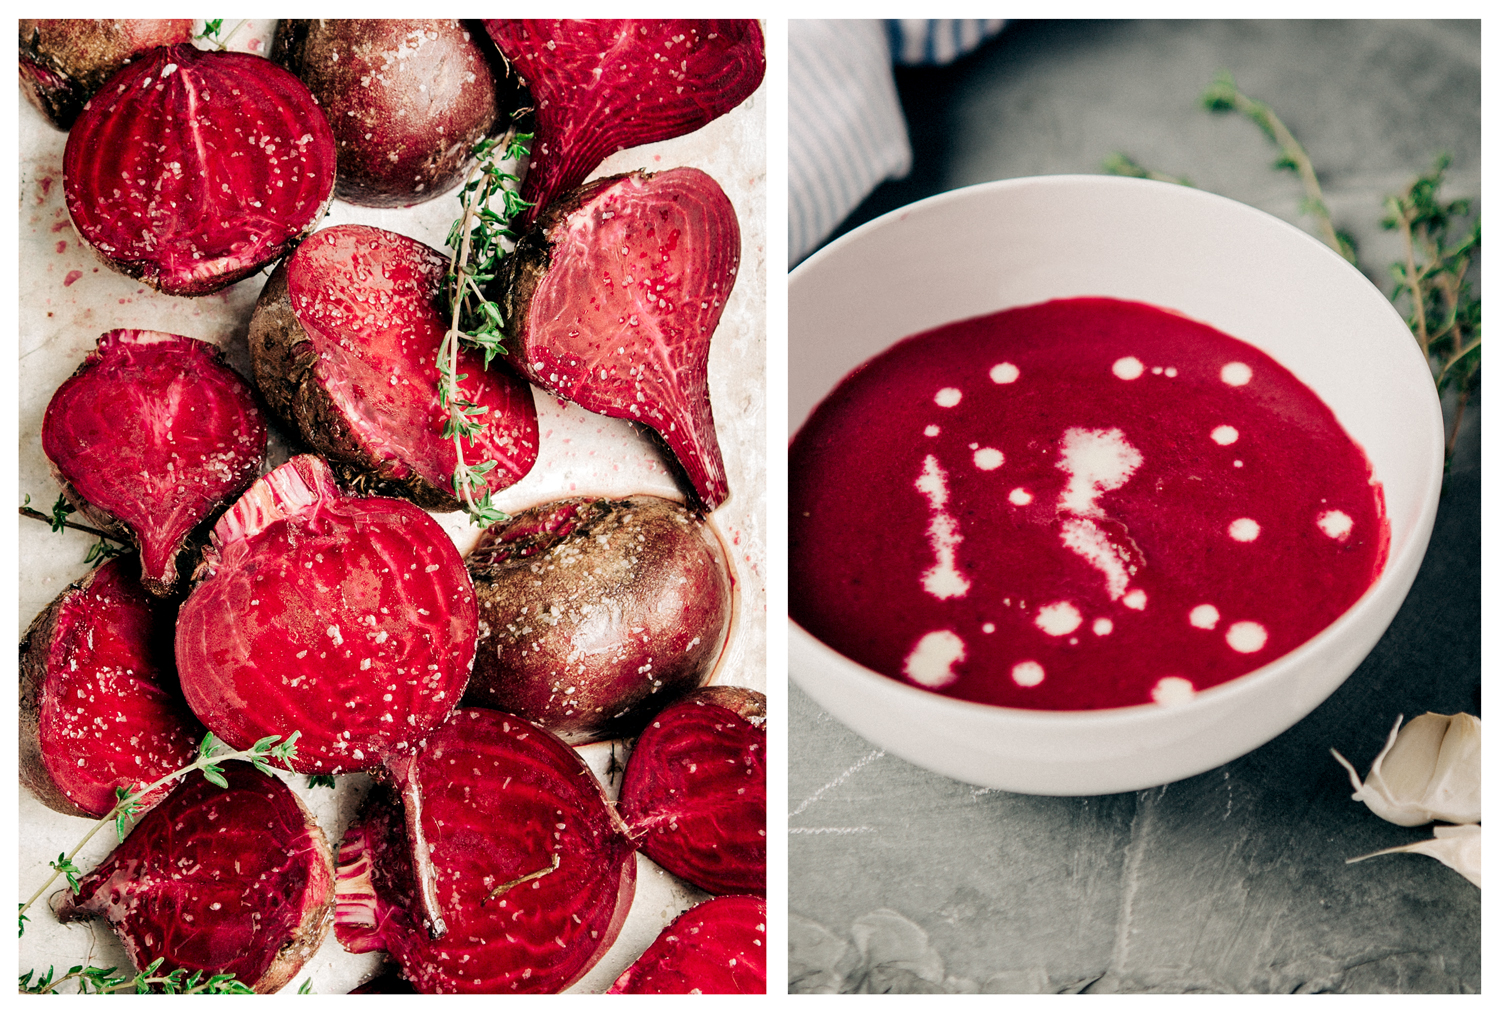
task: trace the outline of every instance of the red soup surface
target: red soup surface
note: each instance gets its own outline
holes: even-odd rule
[[[843,655],[892,678],[953,697],[1019,708],[1074,710],[1175,702],[1269,663],[1326,628],[1364,593],[1384,567],[1389,538],[1382,493],[1365,455],[1314,393],[1265,353],[1210,327],[1149,305],[1099,298],[1055,300],[957,322],[907,338],[852,372],[816,410],[792,441],[790,453],[790,612],[804,629]]]

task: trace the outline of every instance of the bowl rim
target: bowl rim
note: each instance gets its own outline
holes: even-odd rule
[[[1425,393],[1432,437],[1425,473],[1418,472],[1412,484],[1422,493],[1410,536],[1396,552],[1389,544],[1383,568],[1362,595],[1330,624],[1290,651],[1242,675],[1195,692],[1189,700],[1168,705],[1151,702],[1116,707],[1069,710],[1019,708],[962,699],[912,685],[864,666],[824,644],[787,614],[789,675],[807,689],[794,659],[799,651],[840,669],[844,675],[861,681],[878,680],[882,690],[913,706],[1043,730],[1079,725],[1101,729],[1159,720],[1189,720],[1197,713],[1217,712],[1236,703],[1236,698],[1259,695],[1266,683],[1283,679],[1309,655],[1319,653],[1341,638],[1349,628],[1362,626],[1368,614],[1381,612],[1398,584],[1403,589],[1392,613],[1398,612],[1425,555],[1442,488],[1444,432],[1440,402],[1434,385]],[[1335,261],[1383,300],[1394,317],[1406,325],[1391,303],[1358,268],[1311,234],[1274,215],[1237,200],[1189,186],[1153,180],[1085,173],[1060,173],[986,181],[951,189],[896,208],[845,233],[801,261],[788,275],[788,294],[797,280],[846,248],[913,214],[994,192],[1042,185],[1141,188],[1176,191],[1186,199],[1235,208],[1283,231],[1292,242],[1308,243]],[[1318,697],[1320,703],[1352,674],[1352,669]],[[1410,352],[1419,357],[1421,352],[1413,340]],[[1382,497],[1382,515],[1390,523]],[[1374,641],[1383,638],[1388,621]],[[797,434],[790,430],[788,442]]]

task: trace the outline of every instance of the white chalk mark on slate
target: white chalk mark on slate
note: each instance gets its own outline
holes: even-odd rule
[[[870,833],[876,832],[874,827],[818,827],[816,828],[789,828],[788,834],[836,834],[840,835],[847,834]]]
[[[1166,790],[1166,785],[1158,789],[1149,789],[1136,792],[1136,813],[1130,824],[1130,839],[1126,847],[1122,871],[1122,895],[1115,942],[1110,961],[1110,969],[1119,975],[1126,972],[1129,952],[1133,903],[1140,884],[1140,874],[1144,856],[1150,846],[1157,804]]]
[[[841,784],[857,771],[871,762],[885,755],[884,750],[875,750],[861,759],[833,780],[809,796],[792,811],[788,816],[797,816],[819,800],[824,794]]]

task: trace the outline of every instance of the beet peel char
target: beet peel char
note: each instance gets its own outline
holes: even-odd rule
[[[575,744],[639,733],[654,712],[709,678],[729,636],[733,598],[728,563],[718,539],[706,521],[676,502],[641,494],[623,499],[574,498],[537,505],[487,529],[466,559],[479,603],[480,631],[474,671],[464,702],[519,714]]]
[[[373,796],[345,837],[338,858],[336,934],[350,952],[387,951],[416,990],[425,993],[512,993],[561,991],[582,977],[617,938],[634,894],[636,863],[633,847],[596,778],[573,749],[540,727],[508,714],[479,708],[463,708],[427,736],[416,749],[388,763],[385,778],[395,790]]]
[[[515,20],[485,20],[486,31],[525,81],[535,106],[535,135],[521,196],[534,204],[524,219],[528,224],[559,194],[577,187],[608,156],[621,150],[690,133],[739,105],[759,87],[765,72],[764,37],[755,20]]]
[[[77,895],[62,890],[53,901],[60,921],[72,921],[94,916],[104,919],[120,939],[138,971],[163,957],[162,974],[178,968],[210,974],[230,973],[258,993],[274,992],[287,983],[319,947],[333,920],[333,856],[321,829],[295,793],[274,776],[263,774],[247,763],[231,762],[222,767],[228,788],[221,788],[194,773],[142,819],[102,865],[81,878]]]
[[[709,686],[696,690],[658,714],[641,735],[628,759],[620,793],[620,812],[643,853],[666,870],[714,894],[766,894],[766,822],[765,695],[736,686]]]
[[[194,761],[203,730],[180,696],[172,650],[172,633],[176,607],[148,594],[140,584],[138,560],[131,556],[112,558],[67,588],[35,619],[21,642],[20,780],[45,806],[68,815],[102,817],[116,805],[115,789],[148,785]],[[166,784],[139,801],[149,808],[172,790]]]
[[[609,989],[609,994],[765,994],[766,988],[765,931],[767,912],[765,897],[730,895],[715,898],[693,907],[675,919]]]
[[[63,164],[65,203],[78,234],[110,267],[169,295],[197,296],[220,290],[277,259],[318,224],[332,200],[336,168],[335,142],[325,116],[306,87],[295,76],[262,57],[179,44],[152,49],[119,70],[87,104],[68,135]]]
[[[268,431],[249,384],[225,363],[216,346],[182,336],[144,330],[112,330],[99,337],[96,348],[54,394],[43,417],[41,437],[43,450],[69,502],[111,535],[140,546],[143,584],[162,597],[177,591],[177,558],[195,528],[254,481],[265,455]]]
[[[596,413],[637,422],[654,431],[674,456],[688,481],[687,492],[695,505],[710,512],[729,495],[708,389],[709,347],[738,272],[741,240],[736,211],[716,181],[701,170],[683,166],[656,173],[638,172],[599,179],[553,202],[503,263],[499,280],[501,310],[510,327],[509,359],[524,376],[545,390]]]
[[[402,496],[427,509],[450,511],[460,508],[452,483],[457,459],[453,440],[442,435],[450,413],[439,402],[437,355],[448,324],[436,307],[449,263],[441,253],[409,237],[367,226],[347,225],[318,230],[277,267],[260,295],[250,327],[249,341],[256,380],[271,409],[332,464],[345,482],[360,491]],[[531,387],[500,362],[485,370],[482,354],[461,347],[457,372],[465,397],[485,408],[483,433],[464,440],[466,462],[496,461],[483,480],[493,493],[504,489],[526,476],[538,458],[538,423]]]
[[[216,524],[176,628],[176,656],[187,703],[210,730],[235,749],[243,749],[267,735],[301,731],[293,770],[330,774],[378,768],[384,756],[413,745],[459,702],[472,665],[477,619],[472,585],[452,540],[430,515],[403,500],[345,495],[322,459],[302,454],[260,479]]]

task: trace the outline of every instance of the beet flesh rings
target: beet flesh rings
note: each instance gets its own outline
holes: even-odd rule
[[[159,596],[173,593],[178,580],[176,557],[193,528],[254,480],[265,454],[267,429],[247,383],[225,364],[215,346],[189,338],[152,331],[114,330],[99,337],[97,348],[55,393],[42,420],[42,447],[68,499],[97,524],[141,546],[143,584]]]
[[[764,994],[766,990],[765,925],[767,918],[766,901],[761,897],[724,895],[687,910],[668,926],[642,955],[609,989],[609,994]]]
[[[70,132],[63,157],[66,206],[78,233],[110,266],[170,295],[203,295],[248,276],[281,255],[318,224],[332,199],[336,162],[332,131],[308,89],[292,75],[264,58],[241,53],[205,51],[183,44],[154,49],[126,65],[90,100]]]
[[[340,942],[352,952],[386,949],[420,993],[558,992],[580,979],[616,939],[634,895],[636,864],[633,849],[594,776],[575,751],[538,726],[501,712],[465,707],[430,734],[414,757],[397,772],[406,806],[378,796],[345,837],[339,856],[336,929]],[[433,940],[419,893],[435,898],[441,936]]]
[[[301,732],[294,769],[308,773],[337,773],[378,767],[385,755],[415,743],[459,702],[472,664],[478,616],[472,586],[452,540],[427,513],[400,499],[346,497],[321,459],[304,454],[263,477],[217,522],[197,574],[198,583],[178,615],[176,656],[187,702],[207,727],[229,744],[242,750],[266,735]]]
[[[716,507],[729,495],[709,398],[708,370],[710,342],[735,281],[741,245],[738,221],[732,204],[714,179],[701,171],[687,166],[653,174],[640,172],[597,180],[553,203],[502,266],[502,308],[514,334],[509,358],[532,382],[593,412],[643,423],[660,435],[687,475],[691,498],[706,511]]]
[[[535,204],[524,219],[528,224],[556,195],[580,185],[607,156],[623,149],[690,133],[731,110],[756,90],[765,72],[764,37],[754,20],[485,20],[486,32],[525,79],[534,101],[536,124],[530,167],[523,182],[522,197]]]
[[[416,240],[376,228],[353,225],[321,229],[276,268],[258,300],[248,335],[257,382],[273,411],[288,422],[358,489],[399,494],[429,509],[458,510],[452,484],[456,460],[453,440],[442,435],[449,413],[439,404],[437,354],[447,326],[435,306],[448,266],[447,258]],[[466,461],[497,461],[483,480],[497,492],[520,480],[534,466],[538,451],[538,425],[531,387],[501,364],[486,372],[481,354],[461,348],[457,371],[465,397],[488,409],[479,419],[486,427],[477,439],[464,439]]]
[[[145,814],[127,839],[96,869],[82,878],[77,896],[62,892],[58,918],[65,922],[95,915],[109,921],[137,970],[163,957],[162,974],[177,968],[232,974],[259,993],[273,992],[286,983],[319,946],[330,925],[333,899],[333,872],[330,848],[315,819],[286,784],[237,761],[222,767],[229,788],[221,788],[194,773],[157,807]]]
[[[146,786],[194,761],[202,729],[180,697],[172,653],[172,631],[175,608],[149,595],[140,585],[134,558],[113,558],[67,589],[35,620],[21,643],[20,780],[49,808],[71,815],[102,817],[115,806],[115,787]],[[165,786],[142,798],[143,806],[152,806],[171,790]]]

